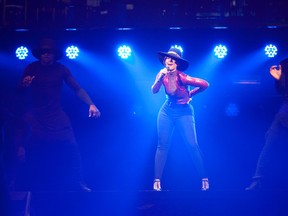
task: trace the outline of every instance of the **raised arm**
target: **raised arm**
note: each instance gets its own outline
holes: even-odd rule
[[[162,68],[164,69],[161,69],[159,73],[157,75],[154,83],[151,88],[153,94],[158,93],[163,83],[163,78],[167,73],[168,72],[166,68]]]
[[[274,65],[270,67],[270,72],[271,76],[277,80],[280,80],[281,75],[282,71],[281,65],[279,65],[279,69],[277,69],[277,65]]]

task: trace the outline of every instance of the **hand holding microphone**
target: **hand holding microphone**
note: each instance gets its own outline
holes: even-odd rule
[[[160,70],[161,76],[159,77],[157,82],[161,81],[165,75],[169,73],[171,71],[169,67],[168,66]]]

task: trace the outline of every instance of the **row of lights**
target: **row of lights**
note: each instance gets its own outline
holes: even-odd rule
[[[73,59],[77,58],[79,54],[79,50],[77,46],[71,46],[67,47],[66,51],[66,55],[69,59]],[[28,48],[24,46],[21,46],[17,48],[15,52],[16,56],[18,59],[23,60],[27,57],[29,52]]]
[[[271,44],[267,45],[266,45],[264,49],[265,53],[266,56],[270,58],[272,58],[276,56],[278,51],[277,47],[275,45]],[[214,49],[214,53],[217,58],[221,58],[220,59],[225,57],[226,56],[228,51],[226,46],[219,44],[221,45],[216,46]]]
[[[228,52],[228,50],[226,46],[221,44],[217,45],[214,49],[214,54],[217,58],[222,59],[226,57]],[[132,50],[129,46],[125,45],[123,45],[118,48],[117,53],[118,51],[118,56],[122,58],[123,59],[128,59],[132,54]],[[69,59],[73,59],[77,58],[79,54],[79,50],[77,46],[68,46],[66,50],[66,55]],[[264,50],[266,55],[270,58],[272,58],[276,56],[278,51],[276,46],[272,44],[270,44],[266,46]],[[23,46],[22,46],[18,48],[17,48],[15,54],[16,52],[16,57],[21,60],[23,60],[27,57],[29,52],[27,47]],[[179,48],[182,53],[184,51],[183,50],[181,46],[175,45],[171,47]]]

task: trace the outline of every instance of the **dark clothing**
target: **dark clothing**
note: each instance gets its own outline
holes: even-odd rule
[[[271,166],[271,159],[275,157],[275,153],[279,154],[284,148],[287,144],[288,140],[288,78],[288,58],[280,63],[282,70],[280,80],[276,80],[275,83],[276,88],[283,98],[283,102],[270,127],[266,134],[265,140],[265,144],[262,150],[258,159],[256,170],[253,179],[259,179],[267,176],[267,172]],[[275,167],[271,169],[277,169]]]
[[[275,117],[269,129],[266,134],[265,143],[265,144],[260,154],[258,161],[256,170],[253,178],[258,179],[258,178],[262,178],[267,176],[267,169],[270,165],[273,154],[273,152],[277,152],[277,148],[279,152],[280,147],[281,149],[288,141],[288,101],[284,102],[279,111],[275,116]]]
[[[26,149],[26,169],[22,170],[25,171],[24,176],[21,183],[20,182],[22,188],[34,191],[62,191],[81,190],[81,185],[83,181],[81,170],[81,159],[77,145],[72,145],[68,142],[46,142],[40,139],[36,146],[28,146]]]
[[[93,104],[89,97],[72,76],[69,70],[64,65],[57,63],[47,66],[43,65],[38,61],[28,65],[24,72],[23,79],[27,76],[35,76],[30,86],[27,88],[30,99],[31,104],[24,116],[25,122],[28,122],[30,126],[33,139],[41,139],[52,142],[63,141],[67,143],[76,144],[71,124],[69,119],[65,112],[62,110],[61,101],[61,92],[64,82],[79,95],[84,102],[88,105]],[[19,88],[24,90],[24,86]]]
[[[61,91],[64,82],[72,89],[76,92],[79,97],[88,105],[93,104],[89,97],[72,76],[70,72],[64,65],[57,63],[47,66],[43,65],[38,61],[27,66],[24,72],[20,86],[20,90],[25,90],[25,96],[29,96],[28,106],[26,111],[22,118],[25,129],[25,133],[19,131],[17,142],[24,142],[17,144],[25,146],[27,163],[27,170],[26,186],[32,190],[39,190],[78,189],[81,178],[81,164],[80,155],[77,148],[77,144],[69,117],[66,114],[62,109],[61,104]],[[28,76],[33,77],[32,83],[27,87],[24,86],[23,79]]]
[[[282,69],[282,73],[280,79],[281,80],[276,80],[275,83],[276,90],[277,90],[279,94],[283,96],[283,101],[288,101],[288,59],[286,59],[280,62],[280,64]]]

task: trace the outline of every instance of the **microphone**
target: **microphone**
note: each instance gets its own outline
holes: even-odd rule
[[[162,80],[162,78],[167,74],[162,73],[158,80],[160,80],[158,81]]]
[[[157,81],[158,82],[160,82],[166,74],[164,73],[163,72]],[[164,67],[166,68],[168,72],[171,71],[169,67],[168,66]]]

